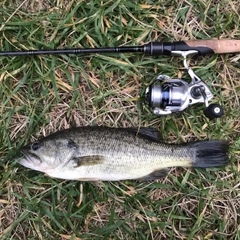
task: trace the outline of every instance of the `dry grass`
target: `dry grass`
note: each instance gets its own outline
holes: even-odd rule
[[[239,174],[240,168],[240,126],[239,109],[240,85],[239,54],[193,58],[191,64],[196,65],[195,70],[204,79],[214,92],[215,98],[225,109],[225,116],[210,123],[203,115],[201,105],[192,107],[180,114],[163,117],[153,116],[149,109],[137,100],[144,89],[159,73],[186,78],[180,60],[174,57],[153,57],[132,54],[118,55],[67,56],[2,57],[0,64],[1,117],[0,122],[1,140],[0,183],[0,239],[165,239],[240,239],[240,194]],[[240,5],[239,1],[157,1],[153,3],[142,1],[136,3],[121,0],[115,1],[19,1],[1,1],[1,29],[0,46],[2,50],[76,47],[99,47],[119,45],[136,45],[151,41],[172,41],[184,39],[230,38],[240,39],[239,23]],[[173,168],[168,177],[159,181],[142,183],[131,181],[95,184],[51,179],[39,173],[25,169],[12,161],[19,147],[40,137],[74,125],[105,125],[114,127],[147,126],[159,129],[167,141],[180,142],[201,139],[228,139],[231,143],[231,165],[225,168],[205,171]]]

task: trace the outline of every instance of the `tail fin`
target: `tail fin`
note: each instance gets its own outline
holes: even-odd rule
[[[229,147],[229,143],[226,141],[216,140],[212,140],[214,141],[201,141],[194,143],[193,143],[192,147],[196,148],[196,153],[195,162],[193,163],[193,167],[200,168],[204,168],[219,167],[224,166],[229,164],[229,159],[227,154]]]

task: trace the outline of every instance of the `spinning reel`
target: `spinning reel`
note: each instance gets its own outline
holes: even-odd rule
[[[155,82],[146,89],[145,98],[147,104],[152,110],[155,115],[165,115],[173,113],[182,111],[191,105],[198,103],[205,103],[205,108],[204,113],[210,120],[221,117],[224,114],[223,109],[219,104],[210,104],[209,106],[209,101],[213,98],[213,94],[211,92],[209,88],[194,72],[187,64],[187,56],[197,54],[198,52],[194,50],[190,50],[188,51],[172,51],[172,54],[175,55],[180,56],[184,58],[183,64],[189,75],[191,79],[190,83],[180,79],[172,79],[165,75],[158,75]]]

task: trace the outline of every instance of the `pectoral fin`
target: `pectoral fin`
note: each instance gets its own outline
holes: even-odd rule
[[[104,162],[105,158],[104,156],[98,155],[91,155],[89,156],[83,156],[75,158],[74,157],[74,161],[76,161],[77,165],[76,167],[87,166],[91,166],[101,164]]]
[[[136,179],[140,181],[156,180],[164,177],[167,176],[167,175],[169,171],[167,168],[163,168],[163,169],[156,170],[149,174],[141,178]]]

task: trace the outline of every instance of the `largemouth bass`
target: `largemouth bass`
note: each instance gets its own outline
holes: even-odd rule
[[[227,165],[229,161],[227,154],[229,146],[228,142],[219,140],[190,142],[178,145],[165,143],[159,137],[159,132],[149,128],[139,128],[141,129],[125,128],[91,127],[88,126],[69,129],[57,132],[29,145],[22,148],[22,153],[24,157],[20,159],[19,163],[28,168],[43,172],[50,176],[63,179],[89,181],[101,180],[104,181],[113,181],[130,179],[149,180],[158,179],[167,175],[169,167],[179,166],[186,167],[195,167],[199,168],[218,167]]]

